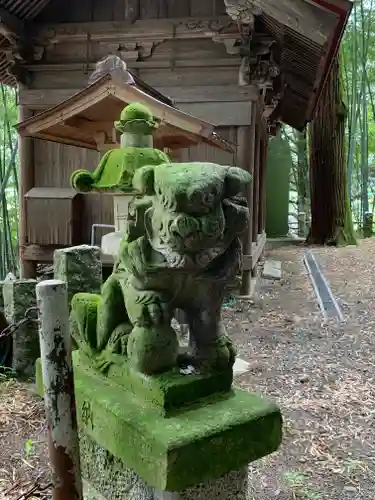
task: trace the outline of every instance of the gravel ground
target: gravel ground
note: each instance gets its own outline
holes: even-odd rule
[[[272,258],[283,262],[283,279],[279,282],[260,283],[260,296],[251,304],[241,304],[235,309],[226,311],[225,315],[230,331],[239,347],[239,355],[251,363],[251,371],[242,376],[239,385],[248,390],[259,392],[277,401],[282,409],[285,421],[284,442],[279,452],[258,462],[251,467],[251,480],[254,500],[324,499],[328,500],[375,499],[375,442],[373,437],[375,426],[375,373],[373,357],[374,350],[375,296],[371,269],[375,251],[374,240],[366,240],[357,248],[316,248],[312,249],[342,309],[345,321],[341,324],[335,321],[323,322],[302,260],[305,247],[289,247],[272,252]]]
[[[282,409],[285,423],[283,444],[280,451],[254,464],[249,471],[253,492],[250,500],[319,500],[356,500],[375,499],[375,442],[373,437],[375,426],[375,390],[373,353],[375,349],[373,332],[375,324],[375,295],[371,268],[375,252],[374,240],[366,240],[357,248],[312,248],[343,311],[345,321],[341,324],[335,321],[324,323],[316,302],[311,284],[302,263],[305,247],[287,247],[272,251],[270,257],[283,262],[283,278],[279,282],[260,280],[257,296],[250,302],[239,302],[234,306],[224,310],[224,320],[239,349],[239,356],[251,363],[251,370],[239,378],[237,384],[246,390],[258,392],[277,401]],[[48,465],[44,434],[43,407],[39,399],[32,395],[29,386],[5,379],[0,385],[0,500],[22,500],[33,495],[21,496],[22,492],[31,491],[37,481],[42,486],[48,484]]]

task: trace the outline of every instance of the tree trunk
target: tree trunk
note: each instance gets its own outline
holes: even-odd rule
[[[310,127],[310,181],[311,203],[311,227],[307,242],[311,244],[326,244],[340,246],[351,244],[356,244],[356,238],[353,226],[348,189],[344,134],[345,130],[346,108],[343,102],[339,63],[336,57],[321,97],[315,117]]]

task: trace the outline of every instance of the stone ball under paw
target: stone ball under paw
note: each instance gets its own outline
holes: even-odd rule
[[[166,371],[176,366],[179,347],[179,345],[176,333],[172,327],[168,325],[154,325],[152,326],[135,326],[129,336],[127,347],[127,352],[130,364],[136,370],[149,375]]]

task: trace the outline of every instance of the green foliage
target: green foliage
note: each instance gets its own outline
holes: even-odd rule
[[[24,450],[26,458],[27,459],[30,457],[33,451],[34,445],[34,441],[30,439],[28,439],[25,444]]]
[[[0,119],[2,123],[0,131],[0,279],[3,279],[8,272],[16,273],[18,266],[18,252],[17,248],[18,240],[18,153],[17,134],[13,127],[17,121],[17,115],[16,94],[14,89],[1,84],[1,94]]]
[[[341,50],[342,65],[343,71],[342,78],[346,104],[348,112],[347,135],[348,170],[349,184],[353,214],[359,228],[363,227],[367,212],[374,210],[375,178],[375,114],[374,101],[375,79],[375,0],[361,0],[354,3],[352,14],[347,27]]]
[[[299,237],[305,237],[307,233],[306,221],[308,221],[310,216],[309,168],[307,136],[306,131],[300,132],[284,125],[281,130],[281,137],[285,143],[289,144],[289,148],[290,152],[288,161],[285,152],[284,154],[285,162],[289,161],[291,167],[289,201],[289,226],[290,232],[297,232]],[[304,214],[302,218],[300,214]]]

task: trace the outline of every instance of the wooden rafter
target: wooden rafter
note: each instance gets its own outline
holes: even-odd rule
[[[0,7],[0,34],[10,41],[11,41],[15,38],[21,38],[25,36],[25,23],[17,17],[11,14],[5,9]]]

